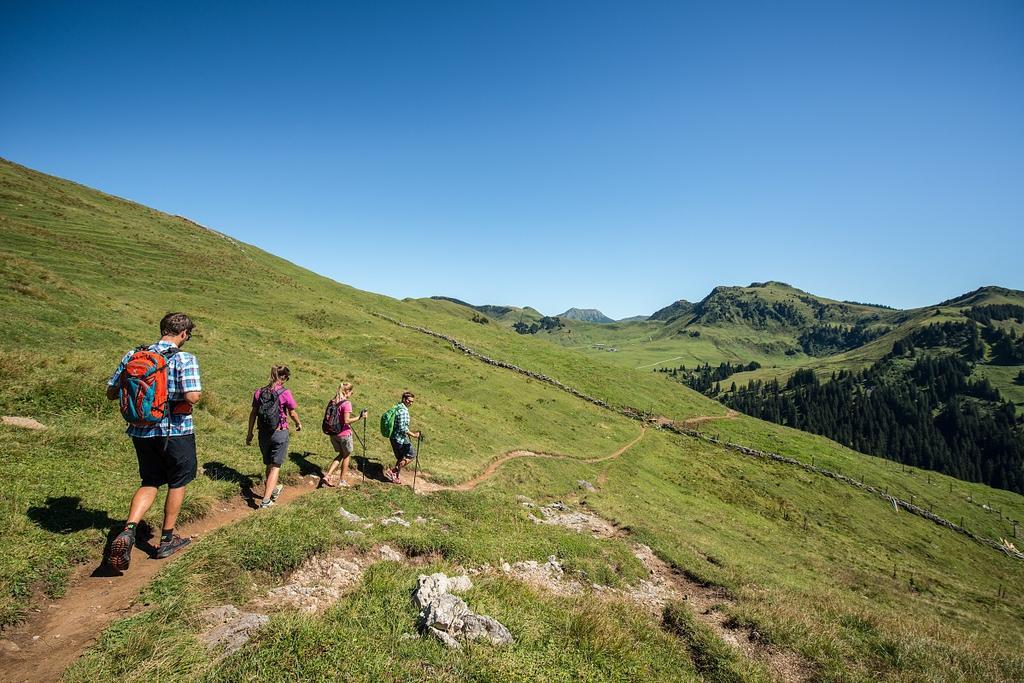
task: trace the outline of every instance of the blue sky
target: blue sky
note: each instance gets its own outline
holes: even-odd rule
[[[985,284],[1024,288],[1024,2],[634,3],[602,2],[270,3],[100,3],[4,2],[0,39],[0,156],[198,221],[355,287],[400,297],[442,294],[480,303],[531,305],[550,315],[572,306],[600,308],[613,318],[652,312],[678,298],[699,299],[717,285],[777,279],[821,295],[907,307],[934,303]]]

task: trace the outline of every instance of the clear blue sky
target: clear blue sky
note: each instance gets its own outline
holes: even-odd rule
[[[0,156],[201,222],[355,287],[400,297],[444,294],[477,303],[531,305],[551,315],[572,306],[599,308],[614,317],[652,312],[678,298],[700,299],[715,285],[777,279],[825,296],[912,307],[936,302],[987,283],[1024,289],[1024,1],[743,3],[503,2],[332,3],[297,9],[298,3],[61,3],[6,0],[0,25]]]

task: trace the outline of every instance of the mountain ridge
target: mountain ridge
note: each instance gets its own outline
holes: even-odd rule
[[[589,322],[602,324],[607,323],[612,323],[616,321],[606,316],[599,309],[584,309],[573,307],[554,317],[583,322]]]

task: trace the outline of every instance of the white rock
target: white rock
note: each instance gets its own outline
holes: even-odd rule
[[[339,508],[339,515],[346,520],[352,522],[357,522],[362,521],[362,518],[355,514],[347,511],[343,506]]]
[[[198,615],[212,628],[199,637],[208,649],[223,648],[219,658],[227,657],[243,647],[249,640],[254,632],[269,623],[269,616],[262,614],[241,612],[231,604],[205,610]]]
[[[445,593],[437,597],[424,608],[421,614],[424,627],[438,628],[449,633],[461,631],[464,625],[462,617],[472,613],[466,603],[460,598],[449,593]]]
[[[392,561],[401,562],[405,557],[400,553],[387,545],[382,545],[378,552],[383,559]]]
[[[448,577],[448,588],[449,592],[461,593],[470,590],[472,587],[472,582],[469,576],[465,575],[459,575],[461,576]]]
[[[447,633],[434,628],[428,628],[427,632],[434,636],[447,647],[451,649],[458,650],[462,649],[461,644],[452,636]]]
[[[435,600],[448,591],[448,580],[446,575],[442,573],[436,573],[431,575],[420,575],[418,578],[418,585],[414,595],[414,600],[418,607],[422,609],[427,607],[434,600]]]
[[[492,617],[473,614],[463,616],[463,635],[468,640],[486,640],[495,645],[504,645],[512,643],[513,639],[507,628]]]

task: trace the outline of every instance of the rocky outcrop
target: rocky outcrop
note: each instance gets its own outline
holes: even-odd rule
[[[618,535],[615,527],[607,521],[587,512],[571,510],[561,502],[556,502],[539,508],[541,517],[528,513],[529,518],[535,523],[562,526],[578,532],[591,534],[596,537],[610,538]]]
[[[209,650],[222,648],[218,660],[227,657],[242,648],[250,639],[254,632],[266,625],[269,621],[269,617],[265,614],[242,612],[232,605],[225,605],[205,610],[198,615],[210,629],[201,635],[200,639]]]
[[[257,603],[269,608],[291,608],[307,613],[314,613],[322,611],[339,600],[352,587],[360,581],[367,567],[381,561],[391,561],[400,562],[406,559],[403,554],[387,545],[382,545],[368,553],[362,554],[312,556],[300,567],[292,573],[287,584],[272,589]]]
[[[508,629],[492,617],[475,614],[463,600],[451,592],[464,592],[473,586],[469,576],[449,577],[441,572],[430,575],[420,575],[413,599],[420,609],[419,622],[422,634],[433,636],[451,649],[461,649],[461,641],[485,641],[497,646],[510,644],[514,641]]]

